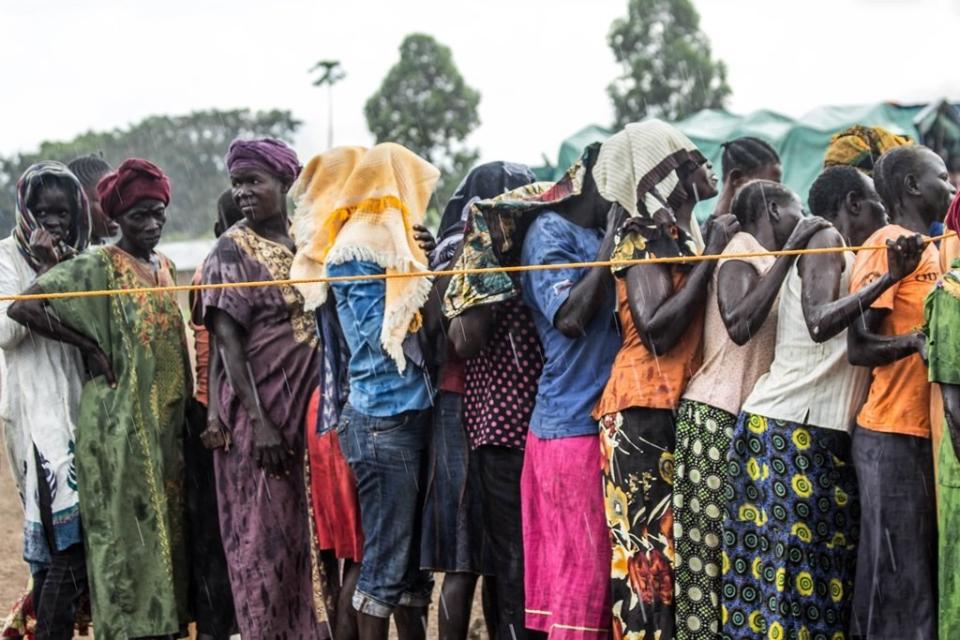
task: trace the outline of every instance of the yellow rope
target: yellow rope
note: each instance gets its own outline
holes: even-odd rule
[[[95,297],[117,295],[130,295],[224,289],[325,283],[403,278],[525,272],[529,271],[660,264],[690,263],[717,260],[733,260],[769,256],[773,257],[827,254],[834,253],[885,250],[887,245],[865,245],[853,247],[833,247],[813,249],[804,249],[654,258],[564,263],[543,265],[525,265],[489,268],[455,269],[443,271],[427,271],[302,279],[273,280],[211,284],[196,284],[109,290],[7,295],[0,296],[0,301],[19,301]],[[924,245],[955,236],[956,232],[951,231],[941,235],[925,239]]]

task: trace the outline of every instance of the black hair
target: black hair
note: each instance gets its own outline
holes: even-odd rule
[[[760,217],[762,211],[766,209],[768,202],[773,201],[779,203],[783,203],[797,198],[793,191],[782,184],[767,180],[752,180],[739,189],[731,206],[731,212],[737,219],[741,225],[748,225]]]
[[[842,204],[849,194],[853,193],[855,197],[862,198],[866,196],[864,188],[864,174],[852,166],[844,165],[836,165],[825,168],[816,179],[811,187],[808,197],[808,201],[812,214],[831,220],[835,219]]]
[[[738,169],[746,173],[754,172],[768,165],[781,163],[780,157],[774,148],[768,143],[756,137],[745,136],[721,144],[722,154],[721,161],[722,179],[726,180],[733,170]]]
[[[68,163],[68,167],[72,173],[76,176],[84,188],[91,188],[95,187],[101,178],[112,169],[110,166],[102,157],[95,155],[80,156]]]
[[[925,152],[934,153],[929,149],[921,145],[908,145],[894,148],[884,153],[874,164],[873,175],[876,189],[886,207],[890,210],[901,201],[905,177],[911,173],[917,173],[917,165]]]
[[[219,197],[217,203],[217,220],[214,230],[217,237],[244,217],[243,213],[234,200],[232,193],[232,189],[227,188]]]

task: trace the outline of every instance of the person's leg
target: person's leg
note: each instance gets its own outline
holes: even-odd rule
[[[850,458],[850,439],[845,431],[822,428],[769,419],[771,456],[761,473],[768,473],[773,499],[764,505],[759,530],[765,532],[773,552],[746,568],[756,579],[758,601],[767,603],[761,631],[772,637],[794,638],[807,634],[813,638],[832,636],[839,629],[849,629],[849,605],[852,592],[856,545],[859,533],[857,484]]]
[[[335,640],[356,640],[358,633],[357,613],[352,605],[352,599],[355,592],[361,564],[346,559],[343,568],[343,578],[339,588],[337,600],[334,633]]]
[[[487,632],[489,638],[495,640],[499,622],[497,605],[496,584],[492,575],[484,575],[481,586],[481,599],[482,611]]]
[[[396,623],[399,640],[425,640],[428,623],[428,606],[400,606],[394,612],[394,618]]]
[[[721,616],[720,612],[723,521],[725,506],[723,492],[728,448],[736,416],[706,404],[684,400],[680,403],[677,414],[674,485],[673,498],[674,537],[676,546],[675,567],[676,595],[676,640],[693,640],[720,632]]]
[[[52,562],[44,580],[37,607],[37,627],[36,636],[37,640],[69,640],[73,638],[77,607],[86,587],[86,573],[83,544],[76,544],[67,549],[52,555]]]
[[[524,462],[523,451],[499,446],[483,446],[476,450],[479,467],[483,500],[484,517],[493,561],[494,578],[485,580],[495,585],[493,589],[496,605],[496,637],[506,640],[523,640],[529,635],[525,625],[524,573],[524,554],[520,483]]]
[[[186,525],[188,534],[187,548],[190,567],[189,595],[191,608],[196,620],[198,640],[227,640],[236,629],[234,605],[219,526],[213,453],[205,448],[200,437],[206,426],[206,407],[192,398],[186,408],[184,451],[185,480],[184,484]]]
[[[48,569],[35,575],[34,604],[37,615],[36,639],[41,640],[68,640],[73,637],[77,608],[87,586],[84,549],[82,544],[74,544],[60,552],[56,548],[52,508],[53,497],[48,483],[41,477],[37,483],[41,521],[51,556],[51,561]],[[34,449],[38,470],[43,468],[40,462],[39,453]]]
[[[386,637],[389,617],[400,604],[426,607],[429,603],[429,591],[415,599],[411,593],[411,574],[419,571],[419,538],[417,532],[422,482],[422,468],[429,412],[421,412],[386,418],[366,416],[347,405],[342,414],[338,429],[340,445],[356,479],[362,527],[365,537],[362,561],[352,603],[358,614],[358,629],[361,640],[375,640]]]
[[[463,573],[447,573],[444,577],[441,590],[438,614],[439,636],[441,640],[465,640],[468,634],[474,593],[478,578],[477,574]]]
[[[650,637],[672,638],[674,634],[673,529],[672,501],[675,427],[672,411],[643,408],[632,408],[601,418],[600,427],[606,520],[612,552],[608,573],[611,591],[614,632]]]
[[[889,433],[880,433],[858,427],[854,433],[853,456],[860,487],[861,513],[861,534],[857,565],[852,625],[853,635],[874,638],[910,637],[926,640],[937,637],[937,587],[935,502],[932,472],[930,468],[931,446],[928,439]]]
[[[766,633],[767,618],[777,614],[778,606],[776,596],[768,601],[763,590],[769,588],[762,571],[768,565],[773,565],[776,543],[769,528],[765,527],[766,505],[770,503],[771,483],[768,418],[743,412],[737,419],[728,459],[725,489],[725,503],[727,507],[724,524],[722,605],[724,638],[735,640],[754,640],[758,633]],[[758,563],[758,573],[754,575],[753,566],[755,559]]]

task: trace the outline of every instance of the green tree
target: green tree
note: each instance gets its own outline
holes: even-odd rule
[[[224,157],[229,143],[236,137],[271,136],[290,141],[300,125],[289,111],[210,110],[175,116],[152,116],[128,127],[104,132],[87,132],[67,142],[43,142],[36,153],[25,153],[0,158],[0,232],[7,234],[15,221],[16,196],[15,187],[17,179],[28,166],[41,159],[51,159],[66,162],[82,154],[99,153],[114,167],[128,157],[142,157],[153,161],[169,175],[173,187],[164,239],[191,238],[211,234],[216,214],[216,200],[229,183],[224,163]]]
[[[480,123],[477,108],[481,97],[479,92],[467,85],[453,61],[451,50],[426,34],[411,34],[406,37],[400,47],[400,61],[389,70],[379,89],[366,103],[365,111],[368,127],[379,143],[389,141],[404,145],[439,168],[441,176],[434,199],[434,208],[442,208],[456,186],[477,160],[479,151],[467,146],[466,139]]]
[[[675,121],[705,108],[721,108],[731,91],[726,79],[726,67],[723,62],[712,58],[708,39],[700,30],[700,17],[691,0],[628,0],[628,16],[614,21],[608,36],[608,42],[618,63],[623,66],[623,73],[607,87],[615,110],[615,125],[618,129],[628,123],[652,117]]]

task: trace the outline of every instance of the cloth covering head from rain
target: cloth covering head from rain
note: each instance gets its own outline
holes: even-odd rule
[[[833,136],[825,154],[824,161],[824,167],[840,165],[852,166],[864,172],[868,175],[872,175],[874,163],[885,152],[893,148],[915,144],[910,137],[898,135],[880,127],[870,127],[859,125],[855,125]]]
[[[232,172],[245,169],[261,169],[276,177],[285,185],[290,186],[300,174],[301,168],[296,152],[282,140],[271,138],[247,139],[236,139],[230,144],[225,160],[228,171]]]
[[[472,203],[496,197],[504,193],[535,182],[536,178],[530,168],[520,164],[498,161],[494,161],[480,165],[471,170],[456,189],[447,204],[442,215],[438,232],[438,244],[430,256],[430,269],[441,270],[446,268],[462,242],[465,224]]]
[[[390,274],[428,271],[427,257],[414,240],[412,226],[422,222],[440,172],[434,166],[403,146],[393,143],[383,143],[368,149],[360,147],[341,147],[314,157],[306,166],[291,190],[297,208],[292,224],[298,250],[291,271],[292,277],[298,279],[327,277],[327,265],[357,260],[376,263]],[[407,334],[419,328],[419,311],[426,300],[432,285],[430,277],[386,279],[385,312],[380,343],[402,373],[407,365],[402,345]],[[307,309],[314,309],[326,300],[329,289],[328,283],[299,284]]]
[[[543,211],[552,209],[581,195],[589,172],[595,163],[600,146],[599,143],[586,146],[581,157],[556,183],[538,182],[527,184],[490,199],[478,201],[470,205],[464,228],[463,251],[454,269],[495,268],[519,264],[521,249],[526,231],[533,219]],[[478,305],[495,303],[514,298],[519,294],[514,281],[507,273],[453,275],[443,300],[443,312],[451,319],[467,309]]]
[[[707,162],[706,158],[688,137],[672,126],[662,121],[654,119],[639,123],[632,123],[603,143],[593,173],[599,193],[606,199],[622,206],[631,217],[641,218],[644,222],[643,229],[636,233],[618,234],[612,260],[624,260],[695,255],[702,246],[699,228],[691,218],[691,235],[683,233],[677,225],[673,211],[697,194],[690,194],[677,170],[686,165],[699,166]],[[614,273],[622,273],[627,267],[614,267]]]
[[[105,175],[98,183],[97,190],[102,209],[107,216],[113,220],[128,210],[139,201],[146,199],[157,199],[165,205],[170,204],[171,186],[169,179],[161,169],[150,161],[138,158],[126,159],[116,170]]]
[[[91,223],[88,202],[81,184],[74,174],[63,163],[52,161],[43,161],[30,166],[17,181],[17,204],[16,225],[13,232],[19,251],[35,271],[39,270],[40,264],[30,244],[31,235],[41,227],[29,205],[42,187],[54,180],[59,181],[61,186],[66,188],[74,206],[74,217],[70,222],[70,229],[67,237],[60,242],[57,250],[60,257],[71,256],[82,251],[89,245],[90,239]]]

